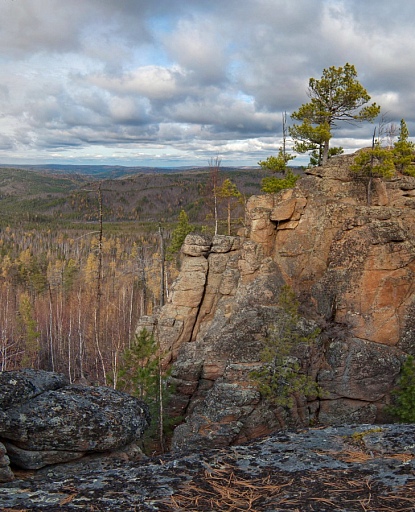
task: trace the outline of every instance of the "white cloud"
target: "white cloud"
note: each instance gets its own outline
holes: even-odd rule
[[[92,76],[89,81],[100,88],[105,89],[113,93],[122,95],[129,94],[134,94],[148,98],[150,100],[169,100],[175,96],[183,94],[183,90],[179,83],[183,80],[183,74],[178,67],[170,69],[159,66],[144,66],[116,77],[103,75]]]
[[[173,161],[205,160],[221,151],[229,161],[253,164],[279,148],[282,111],[291,112],[307,100],[307,83],[311,76],[318,78],[324,68],[349,62],[356,65],[359,79],[392,122],[407,119],[409,129],[415,131],[415,94],[413,90],[413,71],[415,64],[414,4],[403,0],[392,2],[384,0],[232,0],[156,0],[104,0],[1,0],[0,5],[0,155],[2,161],[62,159],[83,161],[117,159],[121,162],[154,156],[160,165]],[[345,125],[336,129],[334,144],[340,142],[350,151],[370,139],[373,126],[352,127]]]

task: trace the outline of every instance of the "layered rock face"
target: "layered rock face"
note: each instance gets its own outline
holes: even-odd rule
[[[0,372],[0,441],[0,479],[6,479],[8,458],[17,466],[27,469],[38,469],[47,465],[78,459],[86,454],[97,452],[111,452],[125,447],[139,440],[150,422],[148,407],[140,400],[109,388],[70,385],[64,376],[56,373],[28,369],[20,371]],[[2,467],[4,474],[2,478]]]
[[[278,296],[284,283],[290,285],[300,298],[302,312],[310,329],[318,325],[322,332],[314,348],[300,351],[302,371],[318,382],[325,391],[323,398],[300,399],[290,415],[283,412],[283,424],[366,422],[385,420],[384,407],[394,386],[406,353],[415,354],[415,178],[401,175],[386,183],[375,179],[371,206],[367,205],[365,182],[356,179],[348,170],[354,156],[332,158],[329,165],[312,170],[291,189],[278,194],[250,197],[247,206],[247,228],[245,237],[213,236],[213,240],[189,234],[182,249],[183,257],[182,268],[169,302],[162,310],[156,322],[166,364],[172,364],[172,376],[177,386],[172,412],[186,416],[186,422],[175,429],[173,448],[227,445],[247,440],[274,429],[281,424],[281,415],[264,403],[250,377],[250,372],[261,364],[260,355],[264,339],[280,314]]]

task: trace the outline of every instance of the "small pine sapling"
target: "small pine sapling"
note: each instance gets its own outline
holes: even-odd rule
[[[301,361],[293,354],[295,349],[299,345],[310,345],[315,342],[319,332],[318,328],[306,333],[300,327],[299,303],[290,287],[284,286],[279,297],[279,305],[282,311],[272,326],[270,335],[266,338],[264,348],[261,354],[261,360],[263,364],[259,369],[251,372],[251,377],[257,386],[263,399],[276,406],[291,410],[295,405],[296,397],[300,395],[306,397],[322,396],[322,390],[316,381],[301,370]]]
[[[388,411],[402,423],[415,423],[415,360],[413,356],[408,356],[403,364],[401,374],[396,389],[391,393],[394,400],[394,405],[388,407]]]

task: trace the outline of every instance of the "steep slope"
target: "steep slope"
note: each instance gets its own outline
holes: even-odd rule
[[[413,314],[415,307],[415,178],[400,176],[389,182],[376,181],[371,207],[366,204],[365,183],[351,175],[349,168],[353,155],[332,159],[329,166],[313,170],[292,189],[273,195],[251,197],[247,206],[247,230],[242,237],[188,237],[182,249],[183,256],[182,269],[169,300],[157,319],[142,319],[142,325],[156,325],[167,363],[172,363],[172,375],[177,385],[172,413],[186,415],[186,422],[175,429],[173,444],[175,449],[193,446],[220,446],[241,442],[284,425],[319,423],[332,425],[347,422],[377,422],[386,420],[384,408],[399,373],[405,353],[415,353],[415,336]],[[296,407],[290,412],[270,407],[261,397],[249,376],[251,371],[260,365],[260,354],[263,341],[281,314],[277,298],[283,284],[289,284],[300,297],[306,331],[317,325],[323,330],[314,349],[301,350],[297,356],[301,362],[302,372],[314,379],[325,389],[325,397],[298,398]]]

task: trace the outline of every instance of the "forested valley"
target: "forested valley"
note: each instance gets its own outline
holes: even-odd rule
[[[166,297],[178,270],[178,255],[168,252],[171,235],[177,225],[180,213],[184,212],[193,229],[214,233],[214,203],[217,198],[218,233],[228,233],[228,217],[230,213],[232,234],[243,225],[244,203],[249,195],[259,192],[263,170],[222,170],[213,177],[209,168],[180,173],[154,173],[125,176],[115,179],[96,179],[90,176],[43,173],[19,169],[1,168],[0,173],[0,330],[0,371],[27,367],[62,372],[73,382],[116,385],[121,354],[131,345],[139,317],[152,313],[161,304],[162,274]],[[212,179],[217,179],[216,187],[227,179],[235,184],[240,195],[231,205],[228,197],[214,198]]]

